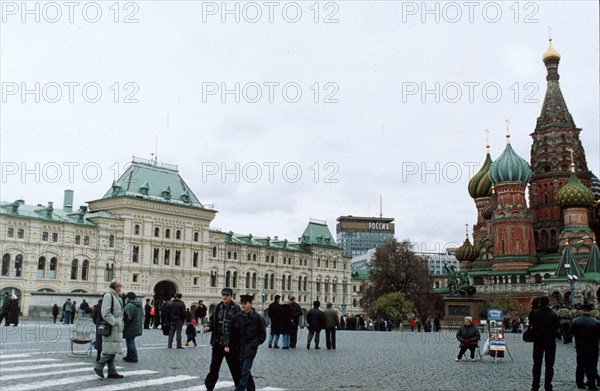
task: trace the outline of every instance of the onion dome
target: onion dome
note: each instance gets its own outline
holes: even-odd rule
[[[475,259],[478,255],[476,248],[470,243],[468,235],[468,223],[466,227],[467,234],[464,243],[455,251],[455,256],[458,261],[471,261]]]
[[[497,209],[498,205],[497,195],[496,194],[494,186],[492,184],[492,193],[491,200],[486,204],[482,210],[482,216],[487,220],[491,219],[493,215],[493,212]]]
[[[505,149],[496,161],[493,162],[490,168],[490,176],[493,183],[496,184],[507,182],[515,182],[528,183],[532,176],[532,172],[528,162],[519,156],[512,148],[510,142],[510,135],[507,130],[507,144]]]
[[[575,165],[571,162],[571,175],[568,181],[556,195],[557,204],[562,208],[568,208],[581,207],[588,208],[594,205],[594,193],[584,185],[581,182],[577,177],[575,173]]]
[[[491,196],[492,182],[489,175],[489,171],[492,161],[489,151],[489,145],[488,147],[488,151],[486,155],[486,158],[480,170],[471,178],[469,182],[468,189],[470,196],[475,199],[482,197],[487,197]]]
[[[600,200],[600,180],[592,173],[591,172],[590,187],[591,189],[594,194],[595,200],[598,201]]]
[[[550,37],[549,42],[549,46],[547,50],[544,54],[542,59],[544,63],[553,62],[559,62],[561,57],[560,53],[553,47],[552,43],[552,39]]]

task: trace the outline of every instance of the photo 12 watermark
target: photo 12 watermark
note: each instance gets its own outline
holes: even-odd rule
[[[508,99],[515,103],[539,103],[538,95],[540,91],[539,85],[534,82],[526,82],[500,83],[493,81],[482,82],[468,81],[458,83],[453,81],[443,83],[441,82],[412,82],[402,82],[401,90],[402,92],[402,103],[416,102],[425,103],[456,103],[463,102],[474,103],[479,102],[492,103],[496,103],[503,99]]]
[[[478,162],[402,162],[401,167],[401,183],[407,183],[411,181],[423,183],[431,182],[436,183],[456,183],[462,180],[472,178],[482,164]]]
[[[452,24],[461,23],[475,23],[479,22],[490,23],[497,23],[503,20],[509,20],[515,23],[539,23],[538,15],[540,8],[537,2],[530,2],[505,1],[499,2],[489,1],[485,2],[477,1],[464,1],[460,2],[452,1],[448,2],[436,1],[402,1],[401,4],[402,23],[414,22],[427,23],[448,23]]]
[[[239,1],[222,1],[218,2],[210,1],[203,1],[201,10],[202,14],[201,19],[203,23],[247,23],[251,24],[262,23],[269,23],[271,24],[280,22],[294,24],[304,21],[315,23],[319,23],[332,24],[339,23],[339,17],[340,5],[336,2],[287,2],[269,1],[259,2],[249,1],[245,2]]]
[[[139,103],[139,95],[140,88],[138,84],[134,82],[121,82],[99,83],[94,81],[82,82],[77,81],[24,82],[7,81],[1,83],[1,99],[2,103],[77,103],[81,102],[90,103],[97,103],[103,101],[107,101],[115,103]]]
[[[249,103],[277,103],[281,102],[290,103],[306,102],[321,103],[339,103],[338,95],[340,88],[336,82],[322,82],[300,83],[293,81],[284,82],[268,81],[256,82],[253,81],[249,82],[202,82],[202,102],[238,103],[242,102]]]
[[[92,1],[87,2],[73,1],[51,1],[47,2],[33,1],[4,1],[0,3],[1,21],[3,24],[12,23],[45,23],[49,24],[66,23],[85,23],[94,24],[105,21],[115,23],[139,23],[140,5],[136,2],[120,2],[100,1],[96,2]]]
[[[203,183],[211,182],[230,183],[273,183],[277,182],[294,183],[299,183],[302,179],[316,183],[335,184],[340,182],[337,176],[340,170],[339,164],[332,162],[313,162],[309,165],[289,161],[287,162],[202,162],[201,167],[201,177]]]

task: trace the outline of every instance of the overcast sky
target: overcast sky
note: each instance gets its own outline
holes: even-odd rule
[[[180,173],[202,203],[211,204],[219,211],[211,226],[227,231],[298,240],[310,218],[326,220],[334,236],[336,218],[342,215],[379,216],[379,197],[383,194],[383,216],[396,218],[396,237],[415,241],[422,250],[436,250],[464,239],[464,224],[476,222],[475,206],[467,191],[468,181],[484,160],[487,128],[493,160],[505,149],[505,119],[509,118],[513,149],[529,162],[531,138],[546,90],[546,71],[542,61],[551,27],[554,46],[562,55],[559,71],[563,95],[581,135],[590,170],[600,175],[598,1],[501,2],[426,2],[398,2],[386,1],[278,2],[216,2],[180,1],[29,2],[26,10],[20,2],[2,1],[1,56],[2,107],[0,112],[2,177],[0,198],[4,201],[25,200],[28,205],[52,201],[61,208],[64,188],[75,190],[75,207],[102,196],[135,156],[152,159],[156,144],[159,161],[178,165]]]

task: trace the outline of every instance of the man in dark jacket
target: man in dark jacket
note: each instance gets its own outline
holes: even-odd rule
[[[123,336],[126,341],[127,353],[123,360],[127,362],[138,362],[138,356],[135,342],[135,338],[142,335],[142,304],[136,297],[135,292],[130,292],[125,296],[127,297],[124,309],[124,329]]]
[[[210,318],[209,323],[203,331],[212,333],[211,337],[212,353],[209,373],[208,373],[204,381],[207,391],[213,391],[218,380],[220,368],[224,357],[229,367],[234,384],[237,386],[240,380],[240,368],[235,341],[232,340],[233,332],[233,324],[236,314],[240,311],[240,307],[232,301],[232,296],[233,292],[231,288],[223,288],[221,292],[222,300],[216,307]]]
[[[185,303],[181,299],[183,294],[179,293],[176,293],[176,296],[167,307],[167,318],[170,324],[170,330],[168,340],[168,348],[172,348],[173,339],[176,336],[177,349],[183,349],[182,340],[182,326],[186,318],[186,308]]]
[[[204,324],[206,323],[207,308],[204,304],[202,300],[200,300],[197,307],[195,312],[195,316],[197,323]]]
[[[268,309],[268,313],[270,324],[270,333],[268,345],[269,348],[273,347],[275,348],[279,348],[278,343],[281,331],[280,330],[280,322],[281,324],[280,315],[280,308],[281,310],[280,301],[280,295],[275,295],[274,302],[269,305]]]
[[[600,322],[591,316],[591,312],[593,308],[591,304],[584,304],[581,308],[582,316],[575,318],[571,323],[570,329],[571,335],[575,337],[577,365],[576,368],[576,380],[577,388],[581,389],[585,389],[584,380],[584,373],[587,378],[587,385],[590,390],[599,390],[596,386],[597,379],[597,375],[596,371],[599,353],[598,341],[600,337]]]
[[[533,364],[532,373],[533,377],[532,386],[532,391],[538,391],[540,386],[542,360],[545,355],[545,366],[544,389],[547,391],[552,391],[552,380],[554,372],[553,368],[555,359],[556,347],[556,339],[559,333],[560,325],[558,317],[554,311],[549,306],[550,299],[546,296],[542,296],[539,301],[540,308],[532,311],[530,315],[530,327],[533,327],[535,336],[533,344]]]
[[[290,337],[290,348],[296,348],[297,340],[298,329],[300,322],[300,318],[303,314],[302,308],[300,306],[296,301],[294,296],[289,296],[289,302],[291,309],[292,321],[292,325]]]
[[[3,318],[5,321],[5,326],[9,326],[8,316],[11,299],[9,292],[5,292],[4,295],[2,305],[0,312],[0,325],[1,325]]]
[[[144,309],[144,329],[150,329],[151,311],[152,308],[150,303],[150,299],[146,299],[146,301]]]
[[[327,350],[336,349],[336,331],[340,326],[339,318],[336,310],[332,308],[332,303],[327,303],[326,308],[323,312],[325,333],[326,343]]]
[[[307,316],[308,329],[309,331],[307,341],[307,349],[310,349],[310,344],[314,335],[315,345],[315,349],[320,349],[319,345],[320,337],[320,331],[322,330],[324,321],[323,320],[323,312],[319,309],[320,305],[320,301],[317,300],[313,302],[313,308],[308,311]]]
[[[464,318],[464,323],[458,330],[456,336],[457,339],[460,343],[460,349],[458,355],[455,360],[456,362],[460,362],[465,352],[468,350],[470,351],[470,357],[471,361],[475,361],[475,350],[478,346],[478,342],[480,339],[480,332],[478,328],[473,324],[473,318],[469,316]]]
[[[87,315],[89,311],[89,304],[85,301],[87,300],[83,299],[81,305],[80,303],[80,308],[82,316],[83,319],[87,318]]]
[[[259,346],[266,340],[266,326],[263,317],[252,308],[252,301],[253,297],[250,295],[240,295],[241,312],[236,313],[234,325],[234,339],[237,346],[240,365],[241,374],[239,383],[234,391],[255,391],[256,387],[251,373],[251,369]]]

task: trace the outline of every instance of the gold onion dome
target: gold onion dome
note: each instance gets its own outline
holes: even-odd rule
[[[472,245],[467,237],[462,245],[455,251],[455,256],[458,261],[470,261],[474,260],[478,256],[476,248]]]
[[[594,205],[594,193],[579,180],[576,175],[573,163],[571,166],[571,175],[568,181],[557,194],[556,197],[557,204],[562,208],[570,208],[579,207],[588,208]]]
[[[481,168],[470,180],[468,186],[468,190],[471,197],[475,199],[478,198],[491,196],[492,192],[492,182],[490,178],[489,171],[492,161],[489,151],[487,152],[486,158]]]
[[[560,53],[553,47],[552,43],[552,39],[550,37],[549,42],[549,46],[546,52],[544,53],[543,58],[543,62],[545,63],[551,61],[556,61],[556,62],[560,61],[561,57]]]

